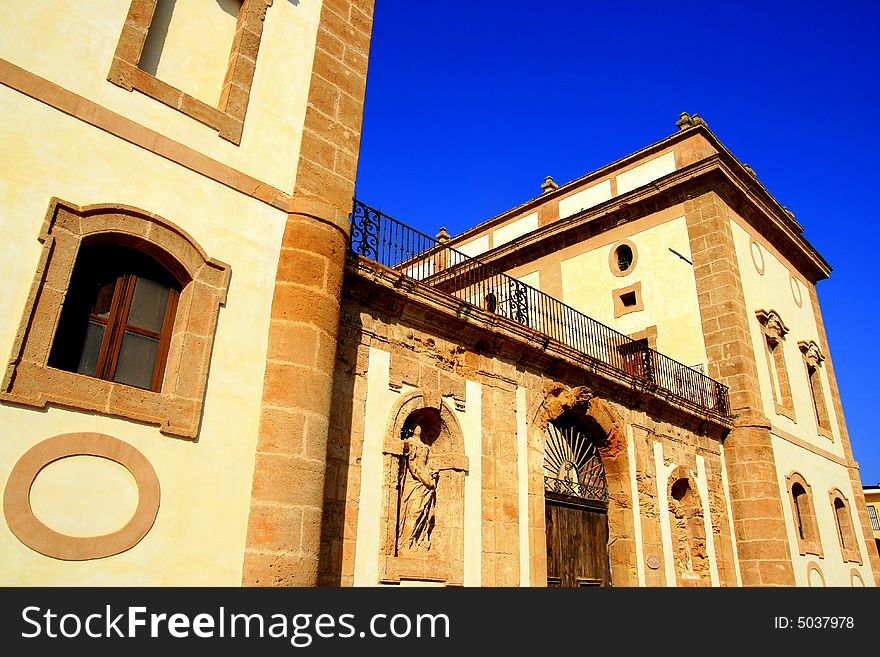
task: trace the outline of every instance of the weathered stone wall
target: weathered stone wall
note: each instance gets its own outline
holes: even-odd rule
[[[693,522],[708,521],[708,535],[700,546],[706,565],[706,584],[733,585],[737,583],[726,494],[723,488],[720,437],[701,434],[671,410],[666,418],[657,408],[637,410],[639,395],[624,397],[611,384],[605,390],[588,371],[550,361],[533,348],[430,308],[405,291],[388,291],[356,277],[349,269],[343,297],[328,447],[319,581],[326,585],[377,584],[382,577],[379,557],[370,552],[384,549],[370,537],[381,524],[377,517],[384,512],[374,489],[383,483],[364,472],[373,457],[364,446],[375,451],[385,438],[373,434],[391,425],[387,418],[400,397],[418,392],[453,411],[461,424],[468,461],[465,490],[465,547],[464,582],[489,586],[546,585],[546,548],[543,482],[544,431],[548,420],[577,404],[577,392],[586,390],[590,415],[608,435],[600,450],[608,481],[609,559],[613,585],[667,585],[673,551],[670,532],[662,530],[660,513],[668,513],[667,491],[671,469],[684,468],[692,473],[693,493],[702,512]],[[527,448],[518,443],[518,421],[525,420]],[[468,498],[468,487],[479,478],[479,496]],[[469,516],[468,503],[479,499],[479,513]],[[662,445],[663,463],[655,463],[656,445]],[[468,551],[468,541],[477,538],[479,551]],[[437,573],[436,583],[455,583]],[[522,481],[521,458],[526,462]]]

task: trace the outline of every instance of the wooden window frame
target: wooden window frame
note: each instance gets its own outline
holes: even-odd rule
[[[266,13],[274,0],[243,0],[218,106],[214,107],[157,78],[138,67],[158,0],[132,0],[107,77],[108,81],[129,91],[136,90],[218,131],[219,137],[240,146]]]
[[[213,344],[221,307],[225,302],[231,273],[228,265],[208,257],[193,239],[176,225],[150,213],[129,206],[113,205],[78,206],[53,197],[38,239],[43,246],[35,275],[0,390],[0,401],[40,409],[52,404],[157,425],[163,434],[194,440],[198,437]],[[176,309],[160,391],[148,390],[48,366],[49,355],[82,240],[93,240],[135,248],[159,262],[182,286]]]
[[[149,390],[160,392],[180,291],[170,286],[164,286],[169,290],[161,329],[157,332],[128,323],[137,280],[145,278],[134,273],[126,273],[115,276],[111,306],[106,318],[89,312],[88,321],[98,323],[105,327],[94,374],[95,378],[114,381],[124,334],[130,332],[157,340],[159,344],[153,369]]]

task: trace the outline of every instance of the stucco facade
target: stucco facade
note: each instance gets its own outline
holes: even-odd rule
[[[676,134],[564,186],[546,180],[542,194],[453,238],[445,234],[390,262],[376,248],[382,223],[352,211],[372,24],[372,0],[216,2],[203,10],[162,0],[105,0],[88,6],[66,1],[9,4],[0,11],[7,36],[0,47],[2,251],[0,353],[9,354],[0,391],[1,582],[6,585],[483,586],[875,586],[879,567],[814,287],[831,269],[803,236],[801,227],[697,117],[682,115]],[[100,329],[98,364],[87,370],[88,342],[77,343],[74,366],[63,365],[71,315],[94,292],[79,321]],[[143,386],[116,376],[133,334],[158,345]],[[136,323],[137,282],[146,278],[167,293],[156,331]],[[80,282],[95,269],[112,278],[113,303]]]

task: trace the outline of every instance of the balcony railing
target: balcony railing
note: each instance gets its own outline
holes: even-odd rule
[[[498,270],[400,222],[356,200],[350,218],[352,227],[350,247],[352,251],[470,304],[529,327],[633,378],[633,382],[646,388],[659,387],[706,410],[730,416],[728,388],[702,373],[648,347],[644,341],[635,340],[599,322],[552,297]]]

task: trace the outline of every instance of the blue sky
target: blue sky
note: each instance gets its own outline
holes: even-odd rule
[[[818,291],[853,448],[864,483],[880,483],[880,447],[874,429],[879,378],[872,334],[880,322],[874,283],[880,234],[876,202],[880,140],[880,40],[876,35],[880,5],[871,2],[801,3],[613,3],[504,1],[427,3],[399,0],[377,0],[356,197],[432,235],[444,224],[453,235],[538,194],[546,174],[561,184],[672,134],[680,111],[701,114],[713,131],[740,160],[750,165],[771,193],[794,212],[807,238],[834,268],[830,279],[819,283]]]

